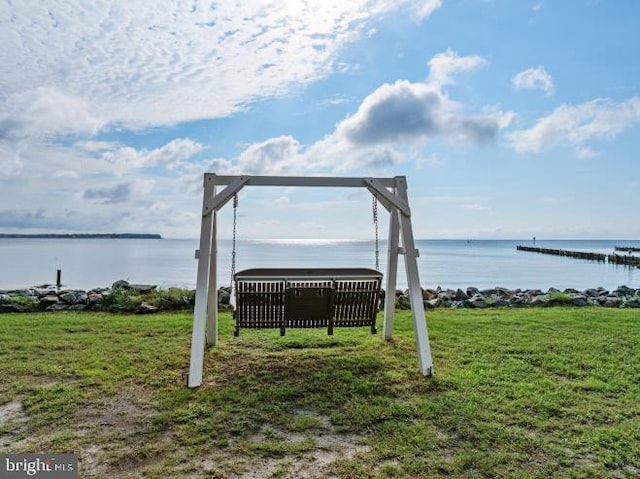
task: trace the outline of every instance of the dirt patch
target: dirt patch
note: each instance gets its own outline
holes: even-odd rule
[[[330,467],[337,460],[348,459],[369,451],[363,435],[339,433],[328,417],[308,410],[296,411],[286,426],[265,424],[258,432],[229,440],[225,445],[219,445],[214,433],[209,442],[191,446],[184,431],[170,428],[159,433],[153,423],[159,413],[152,405],[148,390],[138,390],[134,386],[111,396],[95,399],[78,410],[70,422],[61,424],[53,432],[51,428],[39,428],[29,431],[28,417],[24,412],[21,400],[17,399],[0,406],[0,451],[66,446],[78,455],[81,476],[86,478],[103,477],[122,479],[147,473],[160,477],[169,475],[186,478],[205,477],[239,479],[269,478],[288,479],[310,479],[331,477]]]
[[[23,409],[22,401],[17,398],[5,404],[0,406],[0,450],[10,452],[20,450],[27,441],[22,437],[25,429],[28,418]]]
[[[0,427],[7,425],[11,422],[20,421],[26,420],[26,416],[23,412],[22,402],[19,400],[14,400],[1,406],[0,407]]]
[[[280,479],[310,479],[331,477],[328,473],[328,467],[338,459],[350,459],[358,454],[367,452],[371,449],[364,444],[364,437],[356,434],[342,434],[336,431],[329,418],[309,411],[297,411],[296,416],[311,419],[314,426],[311,430],[302,432],[291,432],[265,425],[259,432],[250,438],[249,443],[259,449],[261,445],[268,443],[282,446],[278,453],[271,457],[263,457],[253,458],[243,464],[245,468],[245,472],[235,476],[241,479],[258,479],[276,477]]]
[[[82,472],[83,477],[105,476],[117,478],[122,476],[117,472],[120,467],[119,462],[126,462],[128,466],[132,466],[128,472],[141,466],[136,462],[145,461],[144,457],[136,458],[137,454],[136,448],[145,444],[141,439],[151,428],[153,417],[158,412],[147,403],[145,391],[138,391],[134,389],[125,391],[116,395],[107,397],[78,411],[74,419],[75,425],[75,435],[78,440],[79,446],[76,451],[79,457],[79,467]]]

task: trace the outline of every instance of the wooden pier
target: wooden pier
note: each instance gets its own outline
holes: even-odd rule
[[[640,267],[640,256],[626,255],[622,255],[612,254],[607,256],[608,262],[616,264],[628,265]]]
[[[519,251],[524,251],[561,256],[571,257],[581,259],[603,262],[607,261],[607,255],[605,254],[577,251],[564,250],[560,249],[543,248],[518,245],[516,248]]]
[[[590,252],[545,248],[544,248],[519,245],[515,248],[519,251],[523,251],[554,255],[601,262],[606,262],[614,264],[626,265],[640,267],[640,256],[625,255],[594,253]]]
[[[615,251],[628,252],[640,252],[640,247],[629,247],[615,246],[614,249]]]

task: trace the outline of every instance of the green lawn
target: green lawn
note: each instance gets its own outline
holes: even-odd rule
[[[388,343],[364,330],[338,329],[331,338],[324,331],[291,330],[281,339],[276,331],[242,331],[240,338],[233,338],[230,315],[222,315],[219,346],[206,353],[204,385],[195,391],[185,388],[181,376],[189,360],[191,316],[185,313],[144,316],[79,313],[6,314],[0,316],[0,452],[66,452],[79,454],[81,477],[126,478],[336,477],[340,478],[465,477],[636,477],[640,476],[640,315],[634,310],[559,307],[540,309],[436,310],[427,313],[436,377],[424,378],[419,374],[410,314],[397,312],[395,340]]]

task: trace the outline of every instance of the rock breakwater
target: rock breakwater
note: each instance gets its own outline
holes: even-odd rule
[[[444,289],[440,288],[423,290],[424,303],[426,308],[437,308],[441,307],[454,308],[523,307],[544,307],[561,305],[581,307],[586,306],[593,306],[619,308],[640,308],[640,289],[636,289],[625,286],[621,286],[611,291],[600,287],[583,290],[569,289],[559,290],[554,288],[544,291],[537,289],[510,289],[499,287],[481,290],[474,287],[469,287],[465,289]],[[397,292],[399,309],[409,309],[409,300],[407,292]]]
[[[25,289],[0,291],[0,313],[46,311],[97,311],[148,314],[160,311],[183,310],[193,310],[195,302],[195,291],[181,288],[158,289],[155,285],[131,284],[125,281],[117,281],[109,288],[97,288],[86,291],[82,290],[58,289],[53,286],[47,285]],[[621,286],[614,290],[607,290],[601,287],[583,290],[571,289],[558,290],[554,288],[544,291],[537,289],[509,289],[501,287],[482,289],[472,287],[453,289],[431,288],[423,289],[423,299],[425,308],[473,308],[510,307],[514,308],[531,307],[547,307],[559,305],[580,307],[589,306],[616,308],[640,308],[640,289]],[[230,288],[223,287],[218,290],[219,310],[230,310]],[[395,294],[397,309],[411,309],[408,291],[397,290]]]

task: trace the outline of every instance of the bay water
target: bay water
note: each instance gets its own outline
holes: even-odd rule
[[[62,270],[62,283],[68,288],[87,289],[110,286],[114,281],[122,279],[134,283],[155,284],[163,288],[174,286],[194,289],[196,284],[197,264],[194,253],[199,244],[197,239],[50,239],[0,238],[0,289],[16,289],[55,283],[57,270]],[[518,251],[516,245],[535,245],[530,240],[416,240],[420,254],[418,264],[422,287],[465,288],[473,285],[481,289],[499,286],[513,289],[586,288],[601,286],[609,290],[623,285],[640,289],[640,268]],[[257,239],[237,241],[237,271],[248,268],[267,267],[361,267],[375,268],[375,242],[370,240],[315,240]],[[602,240],[537,240],[535,246],[541,247],[612,254],[615,245],[640,247],[640,241]],[[230,285],[231,240],[218,240],[218,263],[219,285]],[[386,272],[386,242],[380,242],[380,271]],[[398,276],[398,288],[407,287],[402,258]]]

